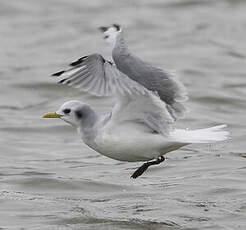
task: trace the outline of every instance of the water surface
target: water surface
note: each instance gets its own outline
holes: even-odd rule
[[[0,206],[0,229],[7,229],[139,229],[165,229],[169,230],[178,229],[246,229],[246,156],[245,145],[246,111],[245,50],[246,2],[242,0],[223,0],[219,1],[203,0],[108,1],[104,0],[86,1],[46,0],[4,1],[0,1],[0,42],[1,46],[0,65]],[[125,26],[125,35],[132,51],[155,65],[175,72],[188,89],[190,97],[188,105],[190,112],[184,120],[178,122],[177,127],[201,128],[224,123],[228,124],[232,135],[232,141],[213,145],[192,145],[169,154],[164,164],[152,168],[137,180],[130,179],[130,174],[141,164],[137,163],[122,163],[102,156],[86,147],[81,141],[73,129],[59,120],[45,120],[40,117],[46,112],[55,110],[64,102],[71,99],[78,99],[90,104],[100,113],[110,110],[113,100],[109,98],[102,103],[100,98],[90,96],[65,86],[57,86],[48,75],[65,67],[67,63],[87,54],[98,52],[110,59],[110,49],[102,40],[96,28],[101,25],[107,25],[117,22]]]

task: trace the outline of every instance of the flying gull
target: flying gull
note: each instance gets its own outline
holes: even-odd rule
[[[157,68],[139,58],[130,52],[123,37],[122,27],[116,23],[109,27],[99,27],[103,34],[104,39],[112,45],[112,55],[114,63],[106,60],[99,54],[93,54],[82,57],[71,63],[68,69],[54,73],[53,76],[57,77],[59,83],[68,85],[98,96],[107,96],[112,95],[116,100],[111,112],[103,115],[99,115],[88,105],[79,101],[70,101],[66,102],[55,112],[46,113],[43,118],[59,118],[77,128],[79,134],[86,145],[105,156],[119,161],[136,162],[146,162],[134,172],[131,177],[136,178],[141,175],[149,166],[159,164],[165,160],[164,155],[169,152],[176,150],[186,145],[194,143],[210,143],[227,140],[229,135],[228,131],[223,130],[227,125],[221,125],[197,130],[175,129],[175,120],[183,117],[186,109],[183,103],[187,98],[187,94],[183,85],[171,75],[159,68]]]

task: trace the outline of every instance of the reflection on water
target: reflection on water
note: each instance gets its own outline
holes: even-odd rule
[[[9,229],[147,229],[245,229],[246,196],[245,137],[246,90],[245,73],[245,15],[246,5],[244,0],[198,1],[187,0],[123,1],[67,1],[63,0],[19,1],[13,0],[0,3],[0,42],[1,46],[0,93],[0,159],[1,163],[0,176],[0,228]],[[104,43],[96,28],[102,25],[117,22],[125,26],[125,35],[133,52],[156,65],[176,72],[187,87],[190,95],[188,105],[190,112],[185,119],[177,123],[179,127],[199,128],[227,122],[232,133],[232,141],[213,146],[195,145],[187,147],[167,155],[167,161],[162,166],[154,167],[139,179],[133,181],[129,177],[139,163],[121,163],[99,155],[85,146],[72,128],[58,120],[47,121],[40,118],[43,113],[58,108],[65,100],[74,99],[86,101],[101,113],[109,110],[113,102],[112,98],[106,98],[102,103],[100,99],[64,86],[57,86],[49,75],[65,66],[69,61],[97,51],[110,59],[110,49]]]

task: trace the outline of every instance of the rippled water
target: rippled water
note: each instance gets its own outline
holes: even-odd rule
[[[0,5],[0,42],[1,46],[0,63],[0,214],[0,229],[154,229],[246,229],[246,153],[245,149],[246,103],[245,57],[246,53],[246,0],[184,0],[126,1],[32,0],[1,0]],[[188,104],[190,111],[186,118],[178,123],[177,127],[199,128],[217,124],[227,123],[232,134],[232,141],[213,145],[192,145],[169,154],[164,164],[150,168],[143,176],[136,180],[129,179],[131,174],[140,163],[123,163],[106,158],[87,148],[81,141],[73,129],[59,120],[45,120],[41,118],[43,113],[56,110],[67,99],[77,99],[88,102],[99,112],[108,111],[113,103],[111,99],[105,99],[103,104],[99,98],[90,96],[64,86],[59,86],[48,76],[53,72],[63,68],[66,64],[83,55],[98,52],[110,58],[110,49],[104,43],[96,28],[101,25],[110,24],[115,22],[124,25],[126,37],[133,52],[157,66],[171,70],[175,70],[188,89],[190,96]]]

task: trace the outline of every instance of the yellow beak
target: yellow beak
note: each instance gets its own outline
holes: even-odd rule
[[[44,113],[43,118],[59,118],[62,116],[60,115],[55,112],[49,112],[45,114]]]

